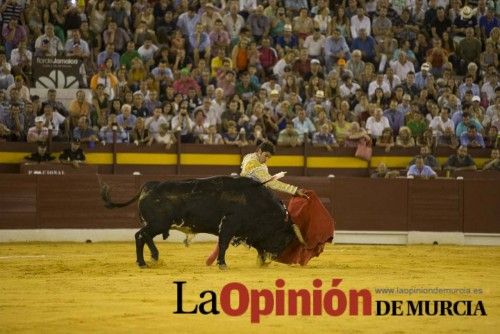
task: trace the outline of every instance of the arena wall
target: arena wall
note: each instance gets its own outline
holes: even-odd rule
[[[393,244],[438,242],[460,244],[500,244],[500,233],[498,197],[500,186],[500,179],[442,179],[432,180],[390,179],[307,177],[287,177],[287,181],[317,192],[325,206],[335,219],[337,232],[336,242],[363,243],[384,243]],[[109,241],[132,240],[133,231],[139,227],[136,204],[120,209],[109,210],[104,207],[99,195],[99,181],[105,182],[111,186],[111,193],[114,201],[126,201],[132,197],[147,180],[175,180],[188,178],[180,175],[99,175],[95,174],[45,175],[0,174],[0,241],[84,241],[88,239],[95,241]],[[178,234],[172,237],[172,241],[182,241],[182,235]],[[209,237],[200,236],[198,241],[215,240]]]

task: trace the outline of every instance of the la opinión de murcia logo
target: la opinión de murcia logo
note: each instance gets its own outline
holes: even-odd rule
[[[372,304],[372,294],[370,290],[366,289],[342,291],[339,287],[343,279],[332,278],[330,286],[323,286],[323,281],[319,279],[313,279],[311,288],[287,289],[285,280],[281,279],[275,280],[274,289],[248,289],[245,284],[238,282],[231,282],[224,285],[219,293],[212,290],[205,290],[199,293],[200,300],[198,304],[184,305],[184,295],[187,285],[187,281],[175,281],[177,297],[177,305],[174,314],[187,314],[218,315],[222,313],[232,317],[243,316],[249,313],[251,323],[260,323],[262,316],[330,316],[335,317],[344,315],[355,316],[423,316],[487,316],[483,301],[461,300],[457,301],[441,300],[421,300],[417,301],[409,300],[376,300]]]

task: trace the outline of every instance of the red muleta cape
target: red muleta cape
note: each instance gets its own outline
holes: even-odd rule
[[[288,205],[288,209],[292,222],[299,226],[306,245],[302,245],[299,241],[295,240],[277,257],[276,261],[288,264],[295,264],[306,265],[311,258],[319,256],[323,252],[324,244],[333,240],[334,230],[334,221],[327,209],[323,205],[315,192],[307,189],[306,193],[309,197],[309,199],[298,197],[292,197]]]

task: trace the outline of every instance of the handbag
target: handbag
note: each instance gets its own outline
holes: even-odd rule
[[[363,138],[359,140],[355,154],[355,157],[359,158],[366,161],[370,161],[372,156],[373,152],[372,148],[369,143],[367,143],[366,139]]]

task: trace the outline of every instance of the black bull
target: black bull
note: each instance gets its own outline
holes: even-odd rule
[[[142,267],[146,265],[143,254],[144,244],[150,249],[153,260],[158,260],[159,253],[153,241],[154,236],[163,234],[164,239],[168,237],[170,228],[179,230],[187,234],[206,233],[219,236],[219,251],[217,262],[220,268],[226,267],[225,256],[226,250],[231,242],[236,245],[242,242],[256,249],[262,262],[267,256],[276,257],[294,240],[303,241],[298,228],[292,224],[282,203],[261,183],[246,177],[222,177],[203,178],[183,181],[147,182],[132,199],[124,203],[113,203],[109,194],[109,188],[105,183],[101,187],[101,196],[107,208],[123,207],[129,205],[138,199],[139,216],[143,226],[135,235],[137,259],[137,264]]]

